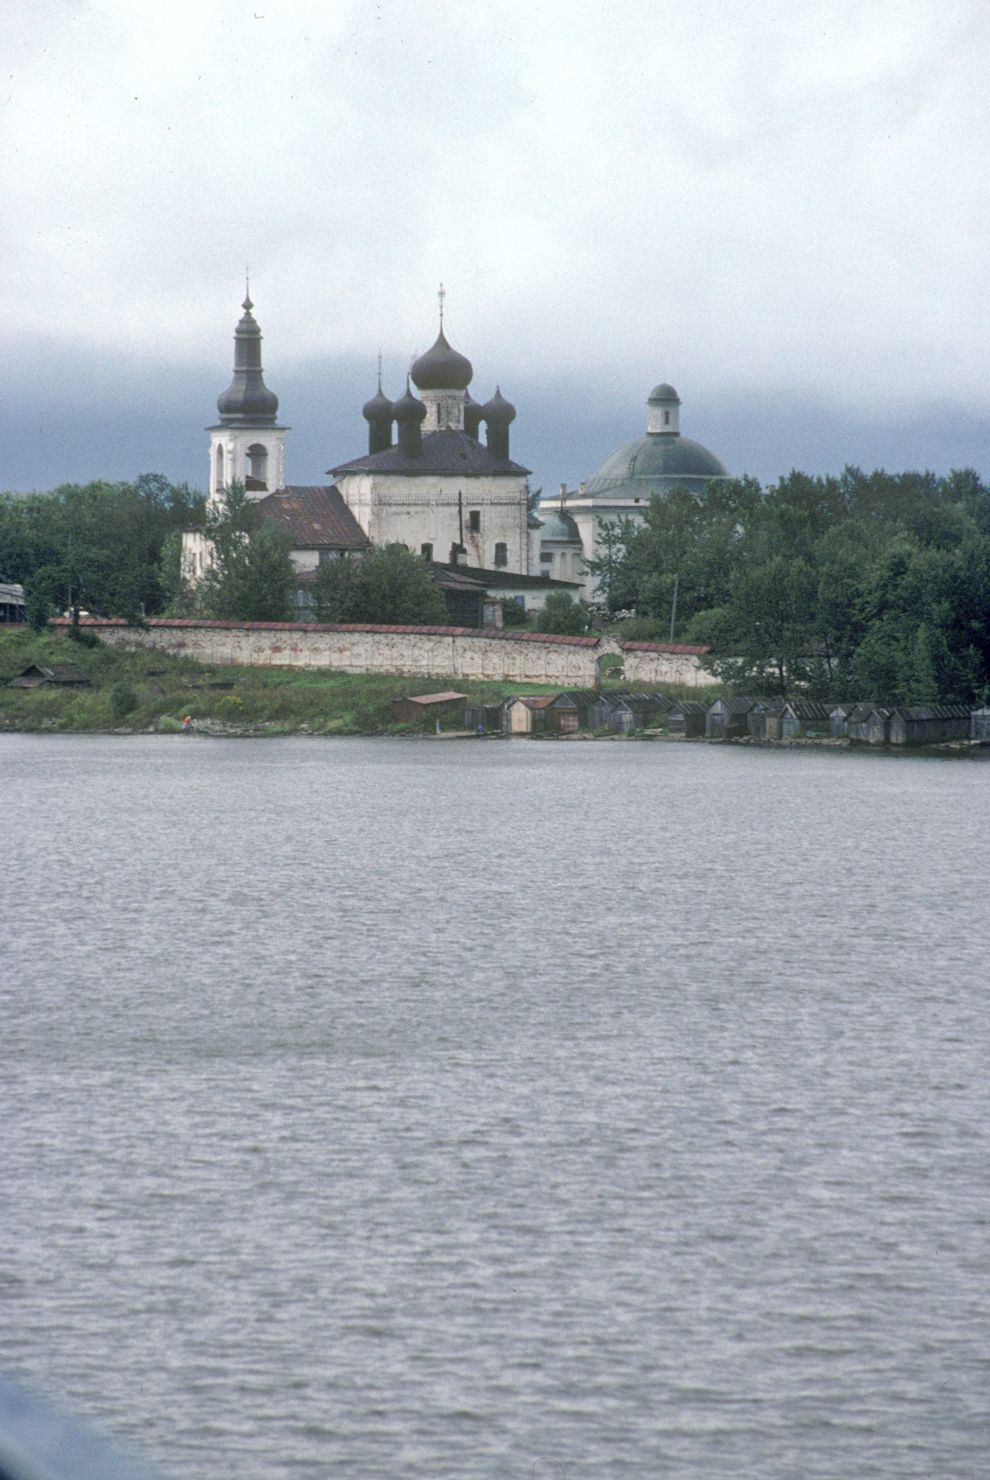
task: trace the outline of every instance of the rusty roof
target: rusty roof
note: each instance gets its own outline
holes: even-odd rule
[[[467,695],[463,693],[452,691],[441,692],[408,697],[404,700],[397,702],[406,702],[426,706],[466,700]]]
[[[292,485],[277,490],[257,502],[258,511],[287,537],[294,548],[363,549],[370,545],[369,539],[346,504],[336,486]]]
[[[620,646],[625,651],[646,651],[699,656],[708,653],[711,649],[706,645],[697,645],[673,643],[663,643],[639,641],[620,641]]]

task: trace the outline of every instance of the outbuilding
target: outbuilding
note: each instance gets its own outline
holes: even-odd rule
[[[958,704],[896,707],[890,711],[889,724],[889,743],[893,745],[922,745],[969,738],[971,726],[971,716],[968,706]]]
[[[833,705],[829,712],[829,732],[832,739],[848,738],[848,723],[850,715],[855,706],[849,702]]]
[[[561,733],[573,733],[580,729],[589,728],[589,713],[600,697],[597,690],[563,691],[553,699],[547,710],[547,725]]]
[[[801,738],[814,739],[830,738],[830,707],[824,701],[802,698],[788,701],[784,706],[780,718],[780,738],[786,740]]]
[[[848,731],[850,740],[874,745],[885,744],[889,740],[890,708],[864,704],[856,706],[849,716]]]
[[[542,733],[548,728],[547,712],[553,701],[553,695],[532,695],[528,696],[517,696],[506,701],[505,708],[505,730],[511,735],[520,735]]]
[[[705,729],[706,738],[721,739],[738,738],[749,734],[748,716],[757,703],[766,702],[754,697],[737,696],[717,699],[708,707]]]
[[[13,688],[70,687],[78,688],[90,685],[91,680],[85,670],[74,664],[57,664],[47,665],[31,664],[6,685]]]
[[[990,706],[985,705],[971,712],[970,721],[970,738],[982,744],[990,744]]]
[[[667,731],[669,736],[680,738],[695,738],[703,736],[705,732],[707,713],[707,707],[702,701],[683,700],[674,702],[667,716]]]
[[[449,691],[434,693],[392,700],[392,711],[393,719],[402,723],[415,723],[458,718],[461,706],[467,698],[466,694]]]
[[[23,587],[18,583],[12,583],[0,582],[0,625],[13,624],[23,624],[26,620],[26,604]]]

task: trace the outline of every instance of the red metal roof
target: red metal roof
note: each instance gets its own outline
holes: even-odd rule
[[[258,501],[259,512],[286,536],[294,548],[365,549],[371,543],[335,486],[300,486],[285,486]]]

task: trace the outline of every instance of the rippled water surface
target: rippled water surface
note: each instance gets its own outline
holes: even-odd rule
[[[2,736],[0,1362],[138,1448],[175,1480],[327,1476],[411,1480],[617,1477],[978,1477],[990,1464],[990,1193],[986,907],[990,769],[986,763],[687,745]]]

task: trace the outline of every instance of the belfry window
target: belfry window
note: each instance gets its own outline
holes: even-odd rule
[[[224,484],[224,453],[222,445],[216,446],[215,473],[215,487],[217,491],[222,491]]]
[[[248,489],[267,491],[268,457],[268,449],[262,444],[253,444],[247,448],[248,466],[246,485]]]
[[[504,567],[508,564],[507,557],[507,545],[503,542],[497,542],[494,548],[494,567]]]

